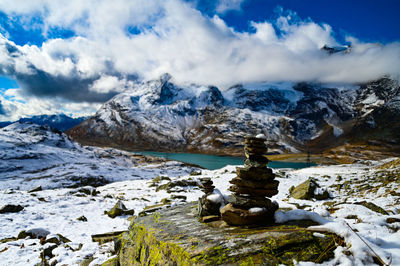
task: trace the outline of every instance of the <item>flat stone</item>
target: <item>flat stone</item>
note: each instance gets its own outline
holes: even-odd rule
[[[305,229],[312,224],[303,225],[303,223],[281,224],[260,227],[248,226],[232,227],[221,221],[202,223],[198,220],[196,204],[191,203],[162,210],[155,215],[140,217],[131,225],[129,232],[121,235],[115,243],[119,265],[127,266],[132,265],[241,265],[292,265],[294,260],[299,261],[308,261],[322,263],[333,257],[333,250],[338,239],[335,235],[328,233],[322,233],[325,237],[314,236],[314,232]]]
[[[279,193],[277,189],[260,189],[243,187],[239,187],[235,185],[233,185],[228,188],[229,191],[242,195],[249,195],[260,196],[271,197]]]
[[[36,186],[38,187],[32,188],[32,189],[28,191],[28,193],[39,192],[37,191],[42,191],[42,187],[40,186]]]
[[[250,155],[264,155],[268,150],[266,146],[262,147],[264,146],[256,147],[258,146],[245,146],[244,151]]]
[[[92,241],[94,242],[98,242],[100,245],[105,243],[113,241],[115,238],[124,233],[128,231],[114,231],[116,232],[111,232],[100,234],[91,235]]]
[[[244,165],[248,167],[265,168],[268,162],[268,159],[267,161],[263,161],[261,162],[247,159],[244,161]]]
[[[206,223],[212,222],[214,221],[218,221],[220,218],[220,216],[216,215],[211,215],[207,216],[201,217],[201,222]]]
[[[230,203],[221,209],[221,217],[227,224],[232,225],[263,225],[272,224],[274,221],[274,212],[278,209],[278,205],[274,204],[269,208],[260,208],[259,207],[260,211],[254,212],[247,210],[235,207]]]
[[[236,177],[228,181],[232,184],[234,184],[240,187],[244,187],[249,188],[274,190],[278,189],[279,183],[280,182],[276,180],[258,181],[253,181],[248,179],[244,179],[237,177]]]
[[[275,176],[270,168],[265,168],[247,167],[241,168],[243,167],[237,167],[236,170],[238,177],[242,178],[243,179],[247,179],[251,180],[260,181],[274,180]]]
[[[228,201],[230,203],[234,206],[236,207],[240,207],[245,209],[249,209],[253,207],[267,207],[271,206],[272,202],[270,199],[263,197],[245,197],[233,194],[229,196]]]

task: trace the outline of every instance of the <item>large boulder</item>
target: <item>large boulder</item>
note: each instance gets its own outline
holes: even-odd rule
[[[152,215],[140,217],[132,223],[127,233],[121,235],[115,243],[119,265],[213,265],[291,265],[294,261],[308,261],[320,263],[333,257],[334,244],[340,239],[335,235],[326,233],[317,234],[305,228],[311,224],[297,223],[291,220],[291,224],[276,224],[272,226],[255,228],[241,227],[232,227],[220,220],[207,223],[200,223],[197,218],[197,208],[195,203],[166,208]],[[114,259],[112,265],[118,265]]]
[[[322,200],[330,198],[330,196],[329,192],[325,189],[321,188],[315,180],[310,178],[306,181],[302,183],[297,186],[290,189],[290,194],[292,198],[299,199],[309,200],[313,198],[314,198],[318,200]]]

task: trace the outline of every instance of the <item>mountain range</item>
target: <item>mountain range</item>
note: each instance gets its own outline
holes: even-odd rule
[[[400,113],[400,89],[399,82],[388,77],[362,84],[329,84],[294,82],[239,84],[222,91],[215,86],[195,85],[177,85],[169,74],[165,74],[158,79],[139,83],[132,88],[117,95],[102,105],[95,115],[67,131],[70,136],[84,144],[113,146],[131,150],[149,150],[241,155],[243,137],[248,134],[263,134],[267,137],[271,153],[296,152],[305,151],[320,152],[346,143],[373,142],[397,149],[400,142],[400,123],[397,118]]]
[[[59,114],[55,115],[38,115],[30,117],[22,118],[21,117],[18,121],[12,122],[7,121],[5,122],[0,122],[0,128],[2,128],[16,122],[22,123],[29,122],[34,123],[40,125],[47,125],[52,127],[61,131],[65,131],[77,125],[86,119],[86,117],[82,117],[74,118],[68,116],[64,114]]]

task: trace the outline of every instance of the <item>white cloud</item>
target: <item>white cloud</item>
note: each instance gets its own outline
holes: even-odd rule
[[[219,0],[218,5],[217,3],[216,11],[221,14],[231,10],[240,10],[241,8],[241,4],[245,1],[243,0]]]
[[[275,22],[252,22],[253,32],[236,32],[217,16],[210,18],[202,14],[187,3],[176,0],[116,0],[84,1],[76,0],[66,1],[40,0],[24,1],[20,0],[0,1],[0,10],[10,15],[30,16],[41,14],[44,21],[45,28],[56,27],[73,30],[79,36],[68,39],[47,40],[40,48],[34,45],[17,46],[4,38],[0,38],[0,64],[3,69],[3,74],[12,71],[34,76],[39,70],[53,78],[64,77],[73,77],[77,79],[88,79],[88,93],[103,93],[120,90],[128,85],[129,76],[136,75],[145,79],[157,77],[165,72],[170,72],[178,82],[192,82],[217,85],[223,89],[238,82],[283,81],[360,82],[373,80],[387,73],[398,78],[400,71],[400,43],[381,45],[361,42],[352,37],[352,52],[348,54],[338,54],[328,55],[319,49],[324,45],[338,45],[330,26],[325,24],[321,25],[308,20],[293,22],[292,15],[282,16]],[[240,8],[241,1],[219,1],[220,10]],[[5,43],[14,45],[20,53],[12,55],[5,48]],[[127,33],[130,26],[141,30],[140,34]]]
[[[15,121],[23,117],[27,117],[35,115],[47,114],[48,115],[64,113],[65,114],[73,114],[74,117],[86,116],[91,115],[100,107],[100,104],[86,103],[77,103],[65,101],[64,99],[58,98],[49,98],[35,97],[25,95],[22,89],[17,88],[15,89],[8,89],[4,94],[0,94],[0,101],[5,113],[4,115],[0,114],[0,121]]]

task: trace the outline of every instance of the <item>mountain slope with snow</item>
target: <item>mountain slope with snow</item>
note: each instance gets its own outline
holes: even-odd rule
[[[389,130],[381,128],[380,123],[386,123],[387,119],[400,113],[399,106],[400,91],[398,82],[387,78],[361,85],[343,85],[299,83],[263,83],[236,85],[222,92],[217,87],[196,85],[180,86],[174,84],[171,76],[165,74],[160,79],[139,83],[135,87],[116,96],[104,104],[95,115],[67,132],[71,136],[78,141],[90,144],[118,146],[127,149],[140,149],[164,151],[186,151],[204,153],[231,154],[241,155],[243,135],[261,133],[267,136],[272,152],[293,152],[310,149],[321,150],[339,145],[349,140],[356,141],[360,138],[357,134],[360,128],[371,126],[371,130],[366,130],[364,139],[372,138],[381,141],[390,141],[399,145],[400,139],[395,133],[399,125],[393,124]],[[381,113],[386,119],[379,119]],[[381,131],[388,132],[382,136]]]
[[[172,175],[176,175],[174,168],[182,168],[177,172],[190,172],[190,167],[185,167],[180,163],[174,162],[156,161],[152,164],[146,163],[142,165],[145,160],[152,162],[149,158],[113,149],[106,149],[91,147],[84,147],[73,141],[65,134],[55,129],[30,123],[21,123],[17,122],[4,128],[0,129],[0,189],[15,189],[28,190],[40,185],[44,189],[50,189],[64,187],[76,187],[86,185],[96,186],[123,180],[152,178],[166,171]]]

